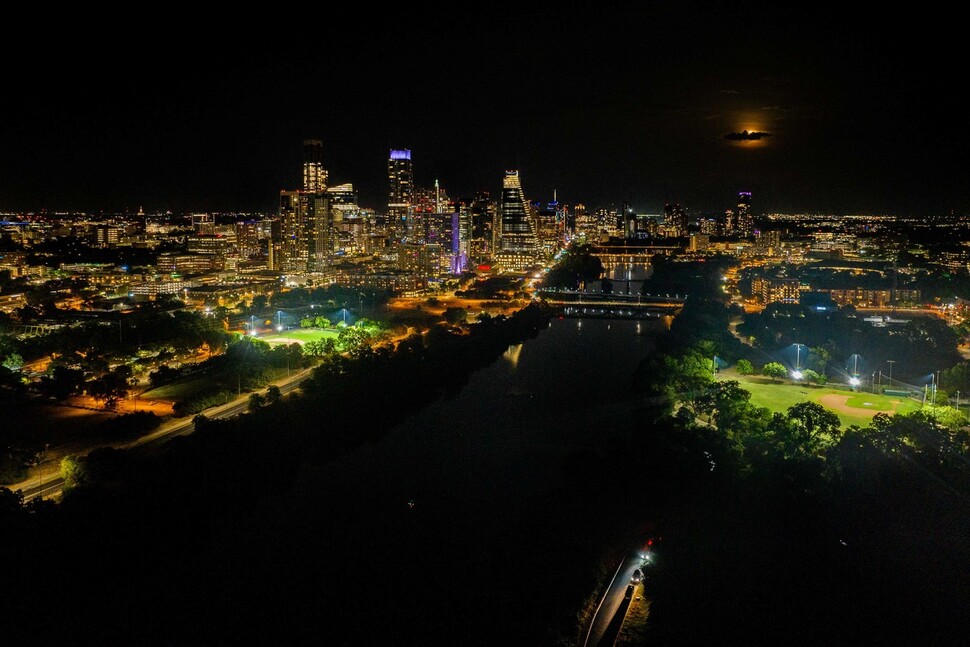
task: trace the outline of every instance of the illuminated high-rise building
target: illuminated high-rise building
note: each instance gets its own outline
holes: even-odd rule
[[[344,254],[355,254],[363,252],[366,247],[366,237],[372,233],[373,221],[364,214],[358,204],[357,193],[351,183],[346,183],[340,185],[328,187],[327,192],[332,219],[332,223],[334,234],[333,248],[335,252],[340,251]]]
[[[323,270],[331,263],[334,249],[334,236],[333,215],[330,208],[330,196],[327,191],[327,173],[322,164],[322,142],[318,140],[305,140],[302,178],[304,187],[300,190],[290,191],[284,190],[280,192],[278,255],[274,252],[271,267],[285,273],[303,273]]]
[[[396,238],[405,237],[410,238],[419,234],[414,218],[413,202],[414,198],[414,190],[413,169],[410,149],[390,150],[388,165],[388,178],[389,192],[387,212],[389,229]]]
[[[453,241],[452,252],[456,260],[452,267],[452,273],[458,274],[465,269],[471,258],[471,254],[473,234],[473,214],[472,207],[463,202],[456,205],[453,223]]]
[[[448,216],[452,215],[451,201],[445,189],[440,187],[438,180],[435,180],[434,186],[429,188],[423,187],[414,187],[411,208],[412,217],[407,236],[410,242],[436,242],[436,231],[441,229],[441,218],[437,217],[443,215]]]
[[[668,230],[676,237],[686,237],[688,230],[688,217],[685,209],[679,204],[667,204],[664,208],[664,224],[668,226]]]
[[[505,173],[501,206],[501,226],[498,261],[505,269],[518,271],[529,267],[537,263],[538,241],[535,220],[522,188],[518,171],[510,170]]]
[[[738,201],[737,210],[734,216],[735,224],[735,231],[733,233],[744,236],[748,236],[752,235],[754,230],[753,215],[750,210],[751,204],[751,192],[740,192],[738,196]]]
[[[247,259],[260,254],[261,250],[259,231],[260,230],[259,223],[255,221],[240,221],[235,223],[236,243],[237,253],[240,258]]]
[[[500,228],[498,221],[498,211],[496,203],[492,200],[489,193],[483,191],[476,194],[470,205],[471,215],[471,231],[469,249],[469,258],[476,263],[484,263],[491,260],[497,248],[497,241]]]
[[[283,272],[297,273],[322,270],[331,262],[333,247],[333,225],[327,193],[300,191],[284,191],[280,191],[280,257],[279,270]]]
[[[303,190],[308,192],[319,193],[325,191],[327,187],[328,174],[323,165],[323,145],[321,140],[309,139],[303,142],[304,157],[303,166]]]
[[[279,258],[277,262],[278,269],[283,272],[305,272],[308,264],[308,249],[305,233],[306,214],[302,203],[300,191],[285,191],[280,191],[280,207],[279,211],[280,225],[280,241]]]
[[[706,217],[699,220],[700,233],[708,236],[720,234],[721,229],[721,224],[717,218],[711,217]]]
[[[215,219],[213,215],[204,213],[202,214],[191,214],[192,226],[197,235],[213,235],[215,232]]]

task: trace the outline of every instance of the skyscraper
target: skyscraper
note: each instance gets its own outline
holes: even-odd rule
[[[387,213],[389,229],[396,238],[406,237],[410,238],[419,234],[415,225],[413,208],[414,192],[413,170],[410,149],[403,150],[390,150],[388,165],[388,174],[389,192]]]
[[[670,231],[677,237],[683,237],[687,236],[688,230],[688,217],[685,209],[679,204],[666,204],[664,208],[664,224],[669,226]]]
[[[279,271],[297,273],[323,270],[331,261],[333,225],[327,193],[302,191],[284,191],[280,191],[280,232],[281,238]]]
[[[238,256],[243,259],[247,259],[260,254],[259,223],[255,221],[239,221],[234,224],[236,236],[236,245]]]
[[[535,222],[529,205],[525,198],[517,169],[505,172],[501,208],[501,229],[499,251],[497,260],[502,267],[509,270],[521,270],[537,263],[538,242]]]
[[[319,193],[326,190],[328,175],[327,171],[323,167],[322,159],[323,155],[323,145],[321,140],[308,139],[303,142],[304,151],[303,172],[303,191]]]
[[[272,268],[283,272],[296,273],[320,271],[326,268],[332,261],[334,229],[327,184],[328,174],[322,164],[322,141],[309,139],[304,141],[304,154],[302,174],[303,186],[302,190],[280,191],[279,229],[279,255],[273,254]]]
[[[306,215],[302,204],[300,191],[290,191],[282,190],[280,194],[280,207],[279,211],[280,229],[280,240],[279,257],[276,269],[283,272],[305,272],[307,268],[308,256],[307,246],[304,237]]]
[[[488,192],[479,192],[474,197],[471,204],[471,215],[470,258],[476,263],[483,263],[491,260],[497,248],[496,242],[500,228],[497,223],[498,217],[498,211],[495,203]]]
[[[739,192],[737,210],[735,215],[736,229],[735,233],[744,236],[751,236],[754,230],[753,217],[750,211],[751,201],[751,192]]]

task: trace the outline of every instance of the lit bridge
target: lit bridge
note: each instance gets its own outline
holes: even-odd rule
[[[567,317],[606,318],[625,318],[642,319],[672,317],[678,315],[683,306],[685,295],[658,295],[595,294],[561,291],[552,293],[543,293],[542,297],[544,302],[554,307],[563,315]]]

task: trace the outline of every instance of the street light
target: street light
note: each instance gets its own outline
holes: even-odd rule
[[[283,327],[281,323],[281,317],[282,313],[279,309],[276,314],[277,314],[277,318],[278,320],[276,329],[278,330],[276,331],[282,331]]]
[[[893,365],[895,362],[895,360],[886,360],[889,365],[889,383],[890,389],[892,386],[892,375]]]
[[[255,315],[251,315],[250,330],[250,335],[252,336],[256,336],[255,319],[256,319]]]

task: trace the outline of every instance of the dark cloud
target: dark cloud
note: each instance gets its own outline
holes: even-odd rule
[[[741,93],[737,90],[731,89],[723,89],[719,91],[724,94],[732,94],[736,95]]]
[[[740,132],[733,132],[723,135],[724,139],[732,141],[757,141],[765,138],[772,137],[771,133],[759,131],[752,131],[744,130]]]

